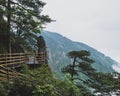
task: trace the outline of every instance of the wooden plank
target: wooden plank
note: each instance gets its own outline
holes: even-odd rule
[[[9,59],[13,59],[22,58],[27,58],[24,56],[14,56],[8,57],[10,56],[6,57],[2,57],[1,56],[0,61]]]
[[[26,62],[24,61],[19,61],[17,62],[12,62],[0,64],[1,65],[5,66],[3,67],[9,67],[7,66],[11,65],[9,66],[14,65],[15,68],[15,65],[19,65],[26,64]]]
[[[14,62],[6,64],[3,64],[3,66],[13,65],[17,65],[22,64],[20,65],[25,64],[25,61],[21,61],[19,62]]]
[[[20,73],[16,72],[12,71],[13,72],[8,71],[0,70],[0,77],[8,78],[6,77],[13,78],[19,76],[24,76]]]
[[[4,59],[4,61],[0,61],[1,65],[3,63],[14,62],[21,61],[25,61],[25,59],[23,58],[17,58],[15,59],[10,59],[5,61]]]
[[[2,56],[16,56],[25,55],[25,53],[10,53],[12,54],[8,53],[6,54],[0,54],[0,58]]]
[[[6,78],[0,77],[0,81],[4,81],[8,79]]]

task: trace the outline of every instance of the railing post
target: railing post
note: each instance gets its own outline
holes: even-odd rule
[[[26,65],[29,59],[29,56],[27,52],[26,54],[25,52],[24,57],[25,55],[24,60],[24,61]]]
[[[7,55],[9,54],[5,54],[5,55],[6,60],[5,58],[6,62],[7,74],[7,80],[9,80],[9,71],[7,61],[8,63]]]
[[[19,53],[20,61],[20,66],[21,64],[22,59],[21,61],[22,58],[21,57],[21,53]]]
[[[14,66],[15,67],[13,62],[12,66],[12,70],[14,70]],[[10,59],[11,61],[12,54],[10,52]],[[12,71],[12,76],[14,76],[14,71]],[[14,56],[14,55],[13,54],[13,56]]]
[[[33,61],[35,65],[35,60],[36,55],[34,51],[33,54],[33,59],[34,61]]]

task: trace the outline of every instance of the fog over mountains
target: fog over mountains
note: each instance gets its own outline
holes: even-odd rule
[[[49,56],[49,64],[53,72],[59,72],[57,73],[61,72],[61,68],[62,68],[66,65],[71,63],[71,60],[67,57],[67,53],[74,50],[86,50],[90,51],[91,55],[91,58],[96,62],[93,65],[93,67],[97,69],[98,71],[107,72],[111,72],[117,70],[115,71],[119,71],[119,68],[116,66],[118,66],[118,62],[115,61],[109,57],[104,55],[104,54],[89,46],[83,43],[79,42],[75,42],[59,34],[54,32],[44,31],[43,31],[41,35],[43,36],[46,42],[46,44]]]

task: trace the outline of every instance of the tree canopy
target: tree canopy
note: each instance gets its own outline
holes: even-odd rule
[[[88,82],[91,81],[92,77],[92,73],[96,72],[95,71],[94,67],[93,69],[91,65],[91,64],[95,62],[90,58],[90,52],[86,50],[81,50],[79,51],[72,51],[68,53],[68,56],[73,59],[73,60],[72,64],[69,64],[62,69],[62,72],[67,73],[69,73],[71,77],[71,78],[70,80],[77,86],[82,90],[84,89],[85,92],[85,88]],[[74,92],[73,88],[71,88],[71,92],[70,96],[74,96]],[[89,96],[90,96],[90,94],[86,89],[86,94]]]
[[[50,23],[52,21],[49,17],[48,15],[43,15],[42,13],[42,9],[45,5],[47,3],[45,3],[40,0],[0,0],[0,28],[2,28],[2,31],[1,29],[0,34],[5,33],[6,31],[8,40],[7,41],[9,45],[9,49],[7,49],[8,52],[12,51],[11,46],[13,45],[14,47],[14,44],[17,45],[19,44],[19,48],[20,47],[24,49],[31,48],[30,44],[32,44],[36,47],[35,43],[36,35],[34,34],[39,33],[40,33],[46,23]],[[5,25],[7,26],[5,27],[1,27]]]
[[[68,56],[71,58],[73,58],[73,63],[71,64],[67,64],[69,65],[65,67],[61,70],[64,72],[70,73],[72,77],[73,81],[74,80],[74,76],[79,75],[79,73],[81,73],[85,75],[89,74],[90,73],[95,71],[94,67],[93,69],[91,65],[91,64],[95,62],[90,58],[90,52],[85,50],[80,50],[82,51],[72,51],[68,53]]]

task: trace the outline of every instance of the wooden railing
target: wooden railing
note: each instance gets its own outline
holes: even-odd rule
[[[14,53],[8,54],[10,53],[6,54],[0,54],[0,80],[8,79],[7,80],[14,78],[18,76],[19,76],[23,75],[19,73],[14,70],[14,68],[19,67],[24,64],[40,64],[45,63],[47,58],[46,53],[47,52],[34,53],[30,52],[32,53]]]
[[[14,53],[10,54],[0,54],[0,65],[6,67],[11,67],[18,66],[22,64],[25,64],[26,60],[25,62],[26,58],[25,53]]]
[[[7,67],[0,66],[0,81],[3,80],[10,80],[19,76],[23,76],[23,74],[17,72],[13,69],[11,69]]]

